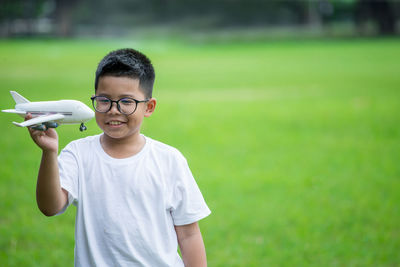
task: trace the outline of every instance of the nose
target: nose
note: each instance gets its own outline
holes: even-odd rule
[[[122,113],[119,111],[118,104],[115,100],[114,102],[111,102],[111,107],[109,111],[108,112],[108,113],[115,114]]]

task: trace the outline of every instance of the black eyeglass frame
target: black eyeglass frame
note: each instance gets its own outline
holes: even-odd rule
[[[151,99],[139,100],[129,97],[124,97],[116,101],[112,100],[105,96],[93,96],[91,97],[93,108],[94,108],[96,112],[102,113],[106,113],[110,111],[112,109],[113,103],[115,103],[117,104],[117,108],[120,113],[127,116],[133,114],[136,110],[138,106],[139,103],[144,103],[149,101]],[[122,112],[119,103],[120,101],[126,99],[132,100],[136,103],[135,108],[133,111],[134,112],[128,113]],[[110,106],[108,110],[106,111],[99,111],[96,109],[95,100],[99,97],[105,98],[110,101]]]

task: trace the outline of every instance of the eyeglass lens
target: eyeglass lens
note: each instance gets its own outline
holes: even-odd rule
[[[117,107],[120,112],[124,114],[130,114],[134,112],[136,108],[136,103],[133,99],[127,98],[123,98],[117,101],[112,101],[106,97],[102,97],[100,96],[94,98],[94,108],[99,112],[108,112],[112,107],[112,103],[115,102],[117,103]]]

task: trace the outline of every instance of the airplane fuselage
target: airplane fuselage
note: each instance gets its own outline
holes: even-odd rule
[[[93,111],[81,102],[74,100],[60,100],[58,101],[44,101],[16,104],[15,109],[17,111],[21,111],[20,116],[24,117],[26,116],[22,112],[30,113],[34,117],[52,114],[61,114],[65,117],[54,121],[64,124],[72,124],[89,121],[93,116]]]

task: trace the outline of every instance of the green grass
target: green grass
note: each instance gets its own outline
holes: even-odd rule
[[[109,50],[129,46],[138,48],[150,56],[156,68],[157,77],[154,94],[158,101],[156,113],[145,121],[143,132],[147,135],[176,147],[186,156],[203,194],[213,213],[200,223],[206,246],[209,266],[398,266],[400,262],[400,74],[400,39],[377,40],[287,41],[256,43],[196,44],[164,42],[135,43],[128,41],[0,41],[0,109],[12,108],[14,104],[8,90],[16,90],[31,100],[79,99],[89,105],[96,65]],[[0,163],[0,261],[2,266],[71,266],[73,261],[74,231],[74,207],[62,216],[48,218],[40,214],[35,204],[35,187],[40,151],[31,141],[26,130],[12,126],[11,121],[20,119],[11,114],[1,114]],[[92,120],[86,133],[79,132],[77,124],[58,127],[61,148],[74,139],[101,132]]]

